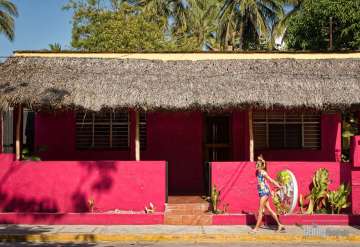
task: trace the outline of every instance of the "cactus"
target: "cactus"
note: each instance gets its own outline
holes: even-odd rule
[[[211,192],[211,202],[212,212],[216,214],[219,213],[218,205],[220,200],[220,191],[217,190],[216,185],[214,185],[213,187],[212,185]]]
[[[329,174],[327,170],[323,168],[317,170],[313,178],[312,188],[310,194],[304,197],[301,194],[300,197],[299,202],[302,214],[303,213],[311,214],[316,213],[340,213],[342,209],[349,207],[350,203],[347,201],[350,193],[350,186],[346,186],[342,183],[336,191],[328,191],[329,179]],[[305,206],[306,201],[309,203]]]
[[[341,210],[350,206],[350,202],[348,202],[348,197],[350,193],[351,189],[349,185],[347,185],[341,184],[338,188],[338,189],[334,191],[330,191],[328,195],[328,198],[331,209],[331,213],[333,214],[335,213],[340,214]]]
[[[91,197],[88,201],[88,206],[90,210],[90,212],[92,212],[93,214],[95,207],[95,200]]]
[[[151,201],[149,204],[149,207],[145,206],[145,211],[144,209],[145,213],[150,214],[155,213],[155,207],[152,203]]]

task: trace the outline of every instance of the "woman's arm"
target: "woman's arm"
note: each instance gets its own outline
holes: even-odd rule
[[[281,188],[281,185],[275,180],[270,177],[267,173],[267,172],[264,171],[264,177],[277,187],[280,188]]]

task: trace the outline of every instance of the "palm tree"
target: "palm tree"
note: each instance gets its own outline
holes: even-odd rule
[[[51,52],[61,52],[62,50],[62,48],[60,44],[58,43],[52,43],[54,44],[49,44],[49,48]]]
[[[151,15],[159,17],[164,17],[169,20],[166,29],[173,34],[179,32],[185,32],[188,28],[188,24],[189,18],[188,14],[190,5],[188,0],[139,0],[136,4],[143,7],[143,11],[148,13]]]
[[[189,15],[188,22],[190,35],[194,37],[198,46],[199,50],[217,50],[217,41],[216,36],[218,24],[217,19],[218,14],[222,5],[223,0],[188,0],[190,6],[189,11]]]
[[[275,44],[275,39],[280,37],[282,40],[280,41],[282,41],[286,38],[287,32],[287,28],[290,18],[296,14],[297,13],[304,2],[304,0],[283,0],[283,4],[286,5],[289,9],[289,11],[280,18],[277,19],[274,23],[271,36],[271,41],[274,46]]]
[[[275,22],[284,15],[283,4],[284,0],[226,0],[219,14],[219,28],[218,37],[222,46],[222,49],[228,50],[230,45],[232,50],[238,49],[242,50],[246,44],[248,47],[252,44],[259,45],[260,42],[270,43],[271,37],[271,23]]]
[[[18,13],[16,5],[14,4],[9,0],[0,0],[0,33],[4,33],[7,38],[12,41],[14,38],[15,33],[14,32],[14,18],[18,16]]]

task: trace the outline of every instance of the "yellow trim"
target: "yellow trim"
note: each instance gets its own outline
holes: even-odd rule
[[[188,243],[224,243],[247,242],[309,242],[309,243],[322,241],[323,242],[360,243],[360,235],[336,236],[327,236],[323,237],[319,236],[290,235],[273,233],[275,234],[257,234],[253,235],[247,234],[86,234],[56,233],[54,234],[35,234],[15,235],[0,235],[0,241],[5,242],[15,242],[19,241],[36,242],[104,242],[165,242]]]
[[[269,59],[360,59],[360,52],[344,53],[128,53],[130,54],[122,53],[70,53],[66,52],[62,53],[24,52],[15,52],[14,57],[47,57],[70,58],[90,58],[121,59],[139,59],[152,60],[173,61],[188,60],[192,61],[205,60],[235,60],[262,59],[264,60]]]

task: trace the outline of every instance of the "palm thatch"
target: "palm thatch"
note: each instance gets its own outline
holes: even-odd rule
[[[261,60],[216,60],[194,61],[170,61],[126,59],[21,57],[12,57],[0,66],[0,107],[5,108],[12,105],[20,103],[36,108],[50,107],[55,108],[82,108],[95,111],[104,108],[134,108],[148,110],[200,110],[238,108],[250,106],[264,108],[278,107],[295,108],[312,108],[317,109],[349,107],[360,104],[360,59],[304,60],[285,59]]]

